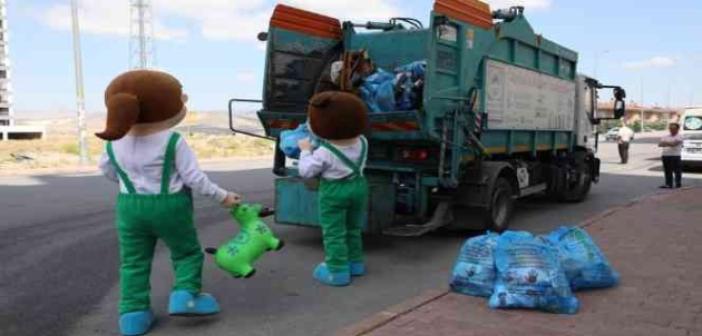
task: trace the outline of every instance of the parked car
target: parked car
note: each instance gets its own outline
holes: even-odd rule
[[[682,128],[680,132],[684,139],[681,157],[683,166],[698,166],[702,165],[702,108],[687,108],[683,111],[681,119],[682,123]]]
[[[619,127],[614,127],[607,131],[605,135],[605,140],[608,141],[614,141],[618,139]]]

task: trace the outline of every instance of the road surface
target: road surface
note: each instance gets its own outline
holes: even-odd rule
[[[116,187],[96,174],[64,175],[25,177],[0,177],[0,258],[2,265],[0,276],[0,335],[117,335],[116,313],[118,256],[112,209]],[[151,335],[328,335],[338,328],[359,320],[395,303],[433,288],[445,286],[454,258],[467,233],[436,233],[413,239],[383,237],[366,239],[369,275],[355,280],[351,287],[331,288],[318,285],[311,277],[312,268],[323,258],[320,233],[313,229],[276,225],[273,230],[288,243],[283,251],[265,256],[259,263],[256,277],[246,280],[234,280],[214,267],[211,259],[207,256],[204,277],[205,289],[217,296],[224,310],[219,316],[203,319],[171,318],[164,314],[172,278],[167,251],[159,245],[152,272],[152,305],[160,321]],[[654,191],[662,182],[657,148],[652,140],[640,139],[633,146],[629,165],[618,165],[614,143],[601,143],[600,156],[603,160],[601,184],[594,186],[588,201],[578,204],[555,204],[539,199],[521,200],[511,228],[543,232],[562,224],[575,223],[609,208]],[[208,165],[211,178],[223,186],[241,192],[248,201],[273,205],[273,181],[268,160]],[[235,232],[235,226],[220,207],[207,200],[196,198],[196,219],[202,246],[217,245]],[[687,173],[683,183],[702,185],[702,174]]]

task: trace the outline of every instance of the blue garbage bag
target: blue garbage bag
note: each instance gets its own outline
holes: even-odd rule
[[[498,238],[495,250],[495,262],[497,270],[496,284],[492,295],[489,300],[489,307],[494,308],[524,308],[537,309],[554,313],[575,314],[579,307],[579,301],[572,293],[567,279],[559,261],[556,249],[544,239],[538,238],[526,232],[507,231]]]
[[[397,73],[395,81],[396,98],[396,103],[395,110],[400,111],[413,110],[417,105],[417,94],[415,90],[415,85],[408,73]]]
[[[604,288],[614,286],[618,284],[620,276],[611,266],[607,259],[588,233],[584,230],[578,227],[560,227],[544,237],[556,247],[560,261],[570,284],[571,289],[575,290],[591,288]]]
[[[409,73],[411,79],[415,81],[417,80],[424,79],[425,76],[427,63],[423,60],[424,61],[417,61],[397,67],[395,70],[396,73]]]
[[[453,269],[450,282],[450,288],[455,292],[473,296],[488,297],[492,295],[495,284],[496,271],[494,257],[494,251],[499,235],[488,231],[487,234],[471,238],[465,241],[461,248]]]
[[[426,61],[417,61],[395,68],[396,77],[395,81],[396,101],[396,111],[408,110],[417,109],[421,102],[421,92],[423,88],[426,69]]]
[[[361,98],[366,104],[370,112],[374,113],[381,112],[389,112],[395,110],[395,76],[392,74],[381,69],[378,69],[377,71],[367,77],[359,88]]]
[[[279,146],[281,150],[288,158],[298,159],[300,154],[300,150],[298,146],[298,141],[309,137],[313,148],[317,147],[318,141],[317,139],[309,130],[307,123],[304,123],[299,125],[296,129],[292,130],[285,130],[280,133],[280,141]]]

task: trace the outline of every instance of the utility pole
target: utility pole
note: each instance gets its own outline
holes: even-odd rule
[[[153,19],[152,6],[149,0],[130,0],[130,67],[134,69],[145,69],[154,65],[155,49],[153,43],[154,38]]]
[[[611,51],[607,50],[603,50],[605,51],[600,51],[595,53],[594,64],[593,72],[593,76],[596,80],[597,78],[598,73],[598,69],[599,59],[600,55],[604,55],[609,53]]]
[[[644,112],[646,108],[644,107],[643,98],[643,75],[641,75],[641,117],[641,133],[645,132],[644,131]]]
[[[694,91],[691,91],[690,94],[689,107],[693,107],[694,105],[695,98],[695,94]]]
[[[80,164],[84,165],[88,163],[88,155],[86,139],[86,125],[84,99],[84,92],[81,54],[80,37],[80,31],[78,15],[78,0],[71,0],[72,29],[73,37],[74,60],[76,93],[78,132],[79,152]]]

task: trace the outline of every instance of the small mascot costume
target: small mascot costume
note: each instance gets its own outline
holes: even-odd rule
[[[362,133],[366,130],[367,120],[367,109],[362,100],[350,93],[335,91],[327,91],[315,95],[310,101],[308,112],[308,120],[311,132],[321,139],[319,148],[311,152],[309,142],[305,140],[300,141],[301,154],[298,167],[301,176],[306,178],[321,177],[319,189],[319,221],[323,231],[325,262],[318,265],[313,274],[314,278],[325,284],[335,286],[344,286],[350,284],[352,276],[359,276],[365,274],[365,268],[362,244],[362,230],[365,219],[368,199],[368,186],[363,174],[367,155],[368,143]]]
[[[123,335],[140,335],[148,332],[155,318],[150,308],[150,270],[156,242],[160,238],[170,250],[176,280],[170,298],[169,311],[171,315],[188,316],[211,315],[219,312],[218,302],[211,295],[200,292],[203,257],[193,221],[193,207],[191,189],[224,204],[231,194],[211,182],[199,168],[195,156],[185,141],[171,129],[186,117],[185,97],[180,82],[169,74],[157,71],[137,70],[124,73],[113,80],[106,89],[105,98],[107,109],[106,129],[96,136],[108,141],[100,165],[105,176],[121,185],[116,206],[116,221],[120,250],[120,328]]]

